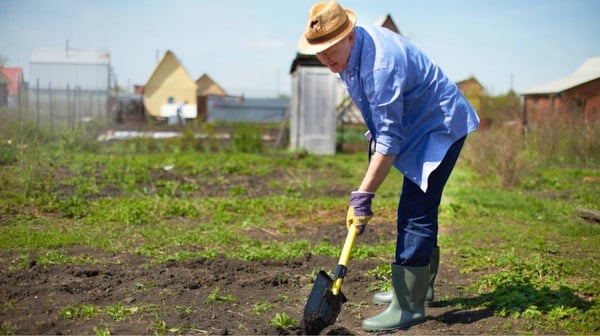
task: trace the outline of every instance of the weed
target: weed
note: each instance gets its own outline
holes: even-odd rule
[[[43,255],[38,257],[36,263],[43,266],[55,265],[64,264],[88,264],[93,263],[95,259],[90,256],[80,256],[74,257],[62,254],[57,251],[52,250],[47,252]]]
[[[83,304],[75,306],[68,306],[60,309],[58,313],[59,317],[66,319],[77,319],[82,318],[86,319],[94,317],[100,313],[100,309],[96,306],[87,304]]]
[[[16,144],[12,140],[8,140],[0,139],[0,165],[13,164],[17,162],[17,148]]]
[[[3,310],[8,311],[14,309],[16,303],[14,299],[10,299],[12,300],[7,300],[7,301],[3,303]]]
[[[121,321],[126,320],[131,314],[132,313],[130,309],[128,309],[120,303],[116,303],[106,307],[106,314],[112,318],[113,320],[118,322]]]
[[[258,153],[262,152],[263,147],[262,138],[262,131],[260,128],[249,125],[238,126],[236,132],[234,132],[233,137],[234,147],[237,152],[246,153]]]
[[[287,313],[277,313],[274,317],[270,322],[271,325],[276,327],[285,328],[290,328],[294,327],[298,325],[298,322],[294,319],[290,317]]]
[[[290,297],[287,295],[282,294],[278,295],[278,298],[284,302],[288,302],[290,301]]]
[[[160,320],[156,319],[152,323],[149,328],[151,330],[156,334],[163,335],[167,334],[168,331],[173,332],[177,332],[177,329],[172,330],[174,331],[168,330],[167,324],[164,320]]]
[[[367,272],[367,276],[374,276],[376,280],[367,288],[367,291],[386,291],[392,289],[391,280],[391,267],[390,263],[383,263],[376,266],[376,268]]]
[[[370,305],[363,301],[359,301],[361,302],[351,302],[349,305],[352,309],[359,310],[363,309],[369,306]]]
[[[209,303],[213,303],[232,302],[236,302],[237,300],[236,298],[230,295],[221,295],[220,293],[220,289],[221,288],[217,287],[210,293],[208,297],[206,302]]]
[[[19,333],[19,327],[14,324],[10,322],[1,322],[0,325],[0,335],[15,335]]]
[[[175,305],[175,310],[178,312],[182,313],[186,315],[188,315],[194,312],[194,308],[193,307],[177,305],[176,307]]]
[[[11,265],[9,266],[9,270],[25,269],[29,266],[30,262],[30,258],[28,254],[21,254],[13,260],[11,261]]]
[[[262,302],[258,302],[253,305],[252,313],[256,316],[260,316],[265,312],[269,311],[275,308],[275,305],[270,302],[264,301]]]
[[[111,333],[108,327],[103,325],[94,325],[93,329],[95,336],[110,336],[111,334]]]

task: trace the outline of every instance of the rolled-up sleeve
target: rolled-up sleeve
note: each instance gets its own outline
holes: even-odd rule
[[[398,72],[392,72],[387,69],[375,69],[372,74],[372,81],[365,86],[373,119],[374,126],[377,130],[377,143],[376,150],[385,155],[394,155],[399,153],[405,137],[403,130],[403,110],[402,79]]]

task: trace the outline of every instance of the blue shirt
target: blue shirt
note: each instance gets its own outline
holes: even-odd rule
[[[355,40],[346,69],[340,75],[350,96],[360,110],[368,128],[376,142],[376,150],[385,155],[396,155],[393,166],[415,183],[426,193],[429,175],[438,167],[451,145],[457,140],[476,130],[479,124],[479,119],[475,111],[453,82],[449,80],[442,70],[411,42],[402,36],[382,27],[364,27],[356,26],[355,31]]]

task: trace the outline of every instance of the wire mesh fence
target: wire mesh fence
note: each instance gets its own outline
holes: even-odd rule
[[[42,85],[37,81],[28,86],[21,85],[16,95],[11,96],[6,105],[0,108],[0,131],[4,138],[21,138],[26,136],[24,129],[32,128],[45,132],[51,136],[58,136],[68,131],[78,130],[93,135],[108,129],[113,121],[114,110],[113,112],[114,100],[110,95],[108,90],[102,91],[83,90],[81,86],[75,85],[67,85],[65,89],[54,89],[51,82]]]

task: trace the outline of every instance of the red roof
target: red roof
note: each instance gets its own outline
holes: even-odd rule
[[[9,95],[17,95],[19,90],[19,84],[24,82],[23,76],[23,72],[22,68],[16,67],[0,67],[0,71],[9,79],[8,91]]]

